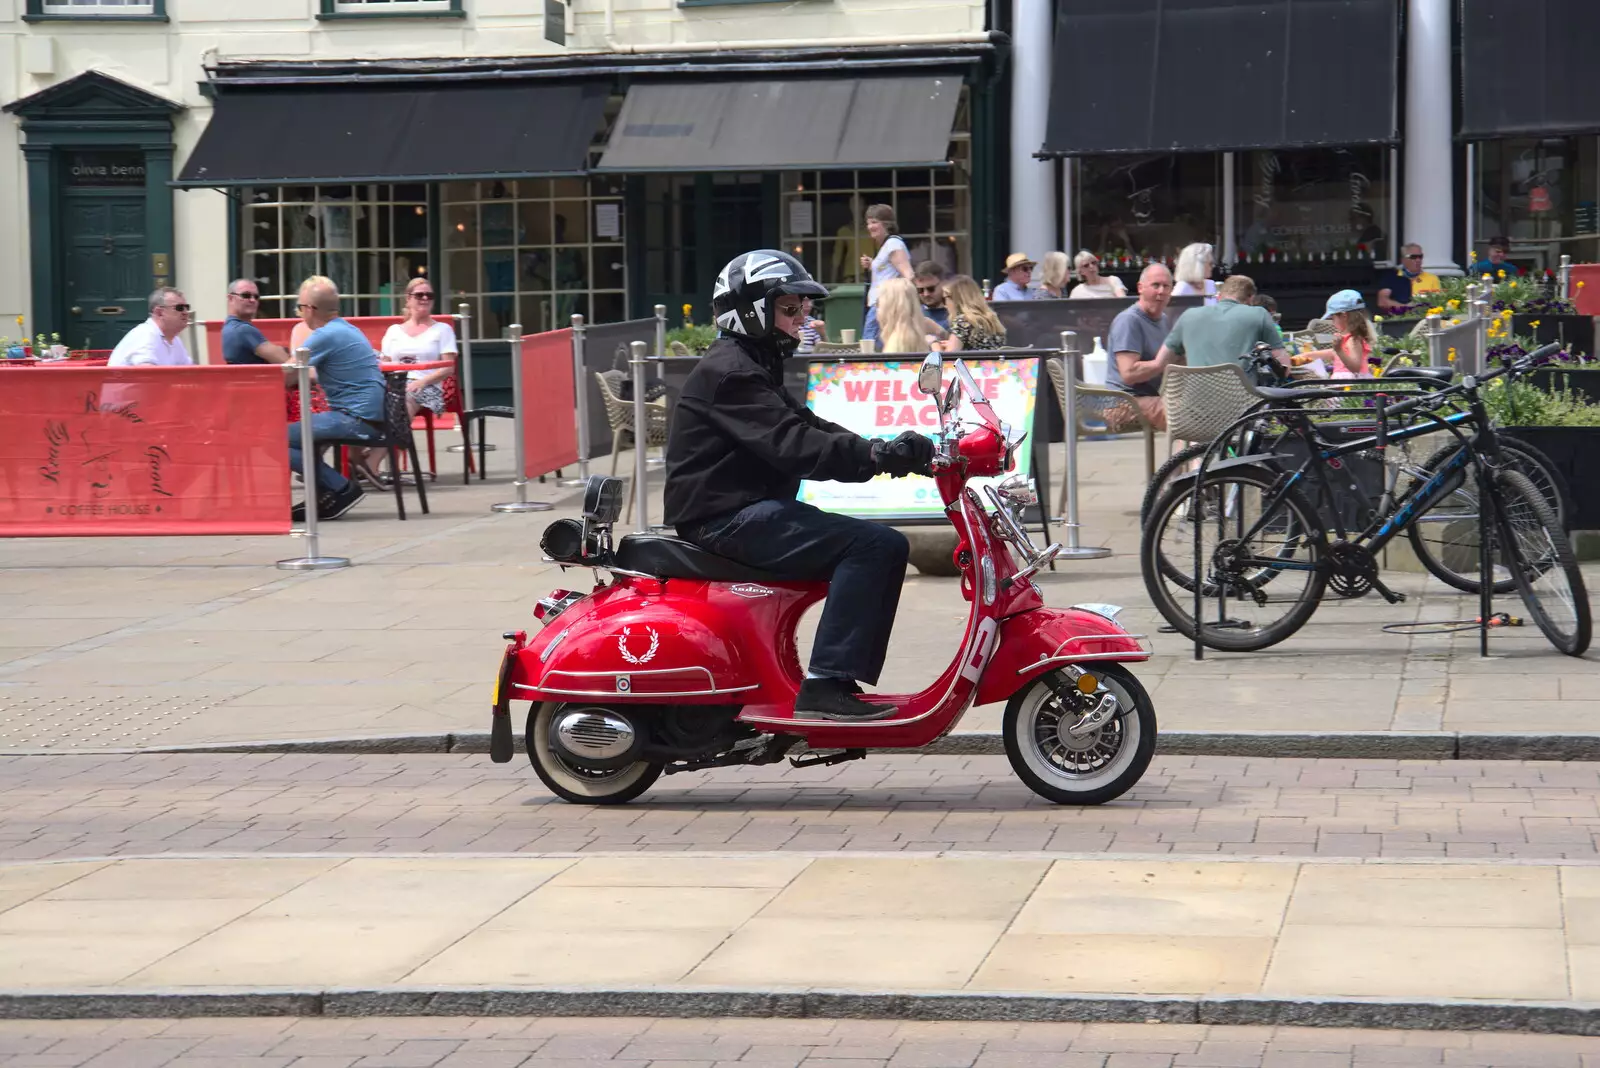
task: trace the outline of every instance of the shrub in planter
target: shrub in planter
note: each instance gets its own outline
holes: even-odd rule
[[[1567,481],[1575,512],[1568,521],[1575,530],[1600,530],[1600,467],[1591,460],[1600,450],[1600,406],[1569,388],[1544,389],[1528,381],[1509,381],[1501,377],[1483,389],[1485,405],[1496,424],[1508,435],[1523,440],[1544,452]]]

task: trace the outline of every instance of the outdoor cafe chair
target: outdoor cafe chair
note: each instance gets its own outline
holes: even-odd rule
[[[1239,364],[1231,363],[1199,367],[1172,366],[1163,371],[1161,393],[1166,407],[1167,425],[1166,446],[1169,457],[1177,441],[1210,443],[1236,421],[1248,408],[1263,398],[1248,380]]]
[[[407,454],[422,512],[428,514],[429,510],[422,470],[406,402],[408,373],[404,371],[385,372],[384,425],[378,437],[373,439],[337,438],[319,440],[318,448],[329,445],[345,449],[378,447],[388,449],[390,483],[394,491],[398,517],[402,521],[406,519],[403,475],[399,462],[401,453]]]
[[[1087,425],[1087,417],[1096,415],[1107,433],[1123,433],[1137,428],[1144,436],[1147,480],[1155,474],[1155,428],[1143,411],[1131,398],[1130,394],[1110,386],[1087,385],[1079,381],[1075,388],[1077,407],[1074,423],[1077,433],[1086,434],[1096,429]],[[1066,381],[1061,357],[1044,360],[1061,410],[1066,412]],[[1064,477],[1060,489],[1056,515],[1065,514],[1067,483]]]

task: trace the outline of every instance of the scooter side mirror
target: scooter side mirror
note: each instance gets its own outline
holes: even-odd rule
[[[937,397],[943,380],[942,369],[942,355],[937,352],[930,352],[925,358],[920,369],[918,379],[918,385],[920,392]]]

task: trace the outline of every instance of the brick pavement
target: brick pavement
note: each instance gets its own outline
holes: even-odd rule
[[[513,1018],[255,1019],[0,1021],[0,1066],[7,1068],[1092,1068],[1394,1068],[1403,1064],[1506,1068],[1595,1068],[1600,1065],[1600,1039],[1545,1035],[1177,1025],[952,1023],[808,1019],[792,1020]]]
[[[1043,803],[1015,779],[1004,757],[886,756],[823,769],[727,769],[665,778],[629,807],[589,808],[560,803],[544,791],[524,762],[496,766],[483,756],[189,755],[0,757],[0,860],[201,852],[309,853],[703,851],[977,851],[1475,859],[1592,860],[1600,855],[1600,763],[1265,759],[1159,756],[1140,786],[1112,805],[1077,810]]]

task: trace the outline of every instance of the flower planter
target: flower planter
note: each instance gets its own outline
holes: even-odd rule
[[[1574,393],[1584,397],[1591,403],[1600,405],[1600,365],[1593,369],[1572,369],[1561,367],[1548,368],[1534,371],[1526,381],[1540,389],[1551,390],[1570,388]]]
[[[1594,354],[1594,319],[1588,316],[1552,314],[1515,314],[1512,321],[1512,331],[1516,334],[1527,334],[1536,337],[1540,345],[1561,341],[1571,353]],[[1530,325],[1536,321],[1540,324],[1536,327]]]
[[[1575,530],[1600,530],[1600,467],[1590,459],[1600,452],[1600,427],[1505,427],[1501,432],[1540,449],[1567,480],[1573,505],[1573,514],[1568,517],[1570,527]]]

